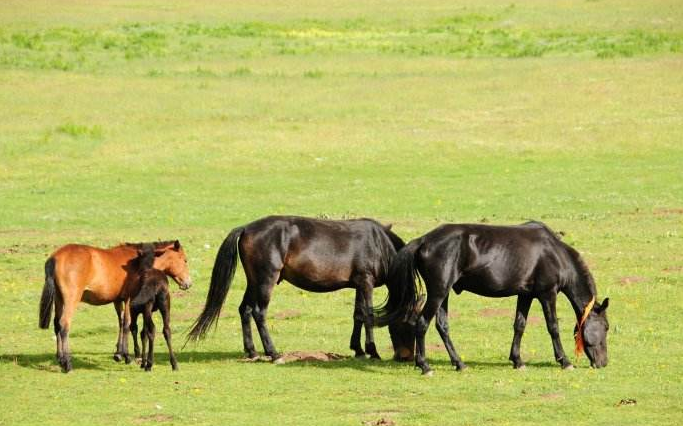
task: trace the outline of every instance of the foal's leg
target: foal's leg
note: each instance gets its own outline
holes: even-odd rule
[[[137,337],[138,330],[137,321],[138,313],[132,313],[131,319],[130,330],[133,339],[134,347],[134,352],[135,358],[140,358],[140,348],[138,344],[138,335]]]
[[[158,308],[163,320],[163,333],[168,349],[170,362],[173,370],[178,370],[177,361],[174,354],[172,347],[171,340],[170,317],[170,300],[168,295],[164,304]]]
[[[361,280],[360,287],[362,292],[363,292],[365,332],[366,337],[365,344],[365,350],[372,359],[381,359],[380,355],[378,354],[374,340],[374,322],[373,299],[374,278],[369,277],[365,277]]]
[[[155,329],[155,325],[152,316],[153,302],[150,302],[145,305],[144,318],[144,329],[149,344],[147,357],[147,361],[145,367],[144,366],[145,371],[151,371],[153,365],[154,355],[153,356],[154,349]]]
[[[263,346],[265,354],[270,357],[275,363],[282,356],[277,353],[267,328],[266,321],[267,311],[273,289],[277,279],[279,271],[273,274],[263,274],[257,282],[248,282],[247,286],[252,286],[255,298],[255,303],[253,307],[252,315],[255,321]]]
[[[254,359],[258,356],[254,346],[251,327],[251,321],[254,303],[253,301],[252,288],[247,286],[241,303],[239,307],[239,312],[241,320],[242,331],[245,356],[250,359]]]
[[[148,344],[147,331],[147,321],[144,311],[143,314],[143,326],[140,332],[141,350],[141,361],[140,368],[144,369],[147,365],[147,348]]]
[[[350,341],[350,349],[355,351],[355,355],[357,358],[364,357],[365,354],[360,343],[361,332],[363,325],[364,318],[363,299],[362,291],[358,287],[356,291],[353,318],[353,329]]]
[[[546,322],[547,329],[551,337],[556,361],[561,364],[563,369],[569,368],[573,368],[572,364],[567,358],[565,354],[560,340],[559,329],[556,313],[556,293],[549,293],[538,298],[541,304]]]
[[[442,340],[449,355],[452,365],[458,370],[462,370],[466,368],[466,366],[462,361],[457,352],[451,340],[449,335],[448,312],[448,296],[446,296],[438,310],[436,316],[436,328]]]
[[[517,299],[516,312],[515,320],[513,325],[514,335],[511,347],[509,358],[513,363],[513,367],[516,369],[524,368],[525,366],[520,355],[520,349],[521,339],[525,329],[528,313],[533,299],[534,298],[528,295],[519,295]]]

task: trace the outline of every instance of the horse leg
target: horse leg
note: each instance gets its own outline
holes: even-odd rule
[[[69,334],[72,318],[79,300],[74,300],[70,299],[64,300],[63,310],[59,320],[59,334],[58,341],[61,345],[61,355],[59,361],[63,372],[67,373],[72,370],[72,365],[69,341]]]
[[[140,368],[144,369],[147,365],[147,348],[148,344],[147,333],[146,326],[147,328],[147,322],[143,311],[143,326],[140,332],[141,350],[141,361]]]
[[[153,306],[152,303],[148,303],[145,307],[144,318],[145,323],[144,327],[147,338],[149,344],[147,356],[147,362],[145,366],[145,371],[151,371],[153,365],[154,357],[153,353],[154,351],[155,327],[152,316],[152,310]]]
[[[163,333],[168,349],[170,362],[173,370],[178,370],[177,361],[172,348],[171,340],[170,317],[170,301],[167,297],[164,305],[160,306],[159,310],[161,314],[163,321]]]
[[[275,274],[270,276],[263,277],[254,285],[253,289],[255,296],[255,303],[253,307],[252,315],[255,321],[263,346],[265,354],[270,357],[274,362],[278,363],[278,360],[281,356],[277,353],[267,328],[266,321],[267,311],[271,296],[277,278]],[[253,285],[249,283],[246,285]]]
[[[539,298],[543,311],[548,331],[551,337],[556,361],[562,365],[562,369],[573,368],[572,364],[567,358],[562,347],[561,340],[560,342],[559,328],[556,315],[556,293],[549,293]]]
[[[248,286],[247,286],[241,303],[239,307],[239,312],[241,320],[242,331],[245,356],[250,359],[254,359],[258,356],[254,346],[251,327],[251,320],[253,309],[253,300],[252,289]]]
[[[128,336],[130,331],[131,317],[131,303],[130,298],[124,302],[123,320],[122,337],[122,355],[124,360],[126,364],[129,364],[131,361],[128,350]]]
[[[365,350],[372,359],[381,359],[380,355],[378,354],[374,340],[374,336],[373,291],[373,281],[368,277],[362,280],[360,287],[363,293],[364,309],[365,333],[366,337],[365,344]]]
[[[466,366],[462,361],[455,348],[451,340],[449,335],[448,312],[448,296],[446,296],[436,314],[436,328],[442,340],[449,355],[452,365],[458,370],[462,370],[466,368]]]
[[[528,314],[533,298],[528,295],[519,295],[517,299],[516,314],[513,327],[514,335],[511,347],[509,358],[513,363],[513,367],[516,369],[524,368],[525,366],[520,355],[520,349],[521,339],[525,329]]]
[[[123,360],[122,351],[122,341],[123,319],[123,314],[122,316],[123,308],[123,302],[119,300],[114,301],[114,306],[116,311],[118,322],[118,335],[117,339],[116,350],[113,357],[116,362],[119,362]]]
[[[56,338],[56,355],[57,361],[61,363],[63,356],[61,336],[61,323],[60,323],[63,312],[64,303],[59,292],[56,292],[55,299],[55,316],[53,321],[53,325]]]
[[[355,357],[360,358],[365,356],[365,353],[362,348],[360,342],[361,332],[364,319],[363,298],[362,291],[357,288],[356,291],[353,319],[354,324],[350,342],[350,349],[355,351]]]
[[[425,336],[431,320],[434,316],[441,305],[445,296],[435,297],[429,295],[423,309],[417,320],[416,329],[416,355],[415,360],[416,366],[420,368],[423,375],[431,375],[432,371],[431,368],[426,361]]]
[[[130,327],[130,331],[133,339],[134,347],[134,352],[135,358],[139,358],[140,356],[140,348],[138,344],[138,334],[137,336],[138,331],[137,320],[138,314],[137,313],[133,314],[132,314]]]

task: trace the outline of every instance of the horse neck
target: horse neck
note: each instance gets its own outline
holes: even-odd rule
[[[596,295],[594,292],[595,285],[591,285],[592,281],[591,275],[585,276],[578,271],[576,279],[569,283],[563,288],[563,292],[569,300],[575,312],[578,322],[580,320],[586,307]]]

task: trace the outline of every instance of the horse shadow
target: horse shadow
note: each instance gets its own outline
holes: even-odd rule
[[[41,354],[4,354],[0,355],[0,364],[11,364],[26,368],[56,373],[62,372],[54,353],[43,353]],[[72,358],[73,369],[94,370],[102,371],[107,370],[100,363],[85,359],[77,356]],[[102,355],[98,353],[80,353],[83,355]]]

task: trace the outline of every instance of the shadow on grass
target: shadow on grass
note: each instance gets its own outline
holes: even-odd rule
[[[46,353],[44,354],[6,354],[0,355],[0,364],[13,364],[21,367],[58,373],[62,371],[56,359],[55,353]],[[73,369],[98,370],[102,371],[107,369],[98,363],[72,355],[72,363]],[[89,354],[92,355],[102,355],[100,354]]]

